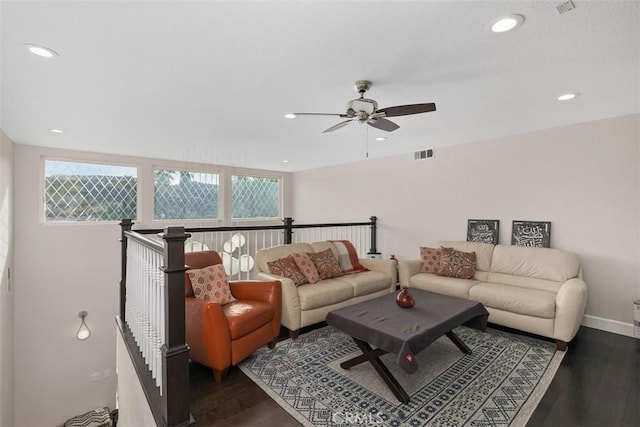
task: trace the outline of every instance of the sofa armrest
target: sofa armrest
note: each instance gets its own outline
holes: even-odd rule
[[[274,318],[272,322],[274,338],[278,336],[280,332],[281,317],[282,309],[281,282],[278,280],[240,280],[229,282],[232,294],[239,300],[252,300],[266,302],[273,306],[274,310]]]
[[[561,340],[567,342],[571,341],[577,332],[581,324],[584,314],[587,298],[587,287],[585,282],[580,278],[573,278],[562,284],[556,296],[556,311],[554,325],[554,339]]]
[[[279,280],[238,280],[234,281],[230,281],[229,284],[233,296],[238,299],[261,301],[274,304],[276,299],[280,302],[281,294],[281,286]]]
[[[229,328],[222,307],[217,303],[200,300],[188,296],[185,300],[185,326],[186,342],[190,348],[190,358],[214,369],[222,370],[231,364],[231,354]]]
[[[421,260],[408,260],[404,261],[399,261],[398,265],[400,286],[409,286],[409,281],[412,276],[420,272],[421,264]]]
[[[397,277],[397,262],[393,260],[385,259],[364,258],[360,258],[359,261],[361,265],[369,270],[378,272],[382,273],[391,278],[391,285],[394,290],[396,285]]]
[[[270,273],[258,272],[256,276],[258,279],[265,280],[278,280],[281,284],[281,298],[282,304],[281,323],[290,330],[297,330],[301,328],[301,310],[300,301],[297,288],[291,279],[275,275]]]

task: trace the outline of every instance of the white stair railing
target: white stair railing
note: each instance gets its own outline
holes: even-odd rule
[[[127,248],[127,279],[125,313],[128,325],[155,381],[162,396],[162,359],[161,348],[164,343],[164,327],[165,323],[164,314],[164,275],[162,270],[163,254],[136,240],[130,238]]]

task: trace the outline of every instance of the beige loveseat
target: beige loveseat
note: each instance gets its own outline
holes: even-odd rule
[[[555,339],[559,350],[566,350],[567,344],[576,334],[583,318],[587,296],[586,284],[581,277],[580,259],[573,253],[554,249],[525,247],[454,241],[441,241],[435,247],[447,247],[464,252],[475,252],[477,265],[473,279],[462,279],[421,272],[421,260],[402,261],[398,264],[401,285],[477,301],[483,304],[490,313],[489,322]]]
[[[370,271],[345,275],[329,279],[325,279],[313,284],[306,284],[296,287],[291,279],[272,274],[267,263],[298,253],[322,252],[330,248],[337,259],[340,259],[333,243],[326,241],[311,243],[297,243],[278,246],[257,251],[255,259],[257,278],[262,279],[275,279],[281,281],[282,291],[282,325],[289,329],[291,338],[297,338],[300,328],[320,322],[325,320],[327,313],[333,310],[393,292],[396,286],[397,268],[395,261],[379,259],[360,258],[359,263]]]

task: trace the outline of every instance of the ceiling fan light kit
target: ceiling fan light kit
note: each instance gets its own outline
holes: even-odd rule
[[[355,83],[355,89],[361,96],[346,103],[345,113],[290,113],[284,116],[288,118],[293,118],[304,115],[315,116],[335,116],[347,119],[323,131],[323,133],[332,132],[353,123],[367,124],[373,127],[384,131],[391,132],[399,128],[399,125],[385,118],[430,112],[436,110],[435,103],[410,104],[379,109],[378,104],[375,100],[363,97],[372,85],[372,82],[367,80],[357,80]]]

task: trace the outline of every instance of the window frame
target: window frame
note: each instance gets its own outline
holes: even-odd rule
[[[228,181],[229,185],[228,191],[229,195],[229,211],[228,213],[230,222],[245,222],[258,221],[262,222],[275,221],[281,221],[283,217],[284,206],[284,202],[283,198],[284,194],[284,176],[280,174],[256,173],[252,173],[248,172],[244,173],[236,172],[230,172]],[[276,179],[278,183],[278,212],[276,216],[270,217],[237,218],[233,216],[233,177],[242,177],[261,178]]]
[[[166,165],[154,164],[151,167],[151,178],[150,189],[151,197],[150,218],[153,223],[164,224],[180,223],[178,224],[213,223],[215,224],[224,222],[224,204],[223,200],[224,188],[224,173],[220,170],[216,168],[205,170],[201,168],[194,167],[180,168]],[[207,174],[216,174],[218,178],[218,189],[217,218],[196,218],[188,219],[182,218],[160,219],[156,219],[155,213],[156,209],[155,202],[156,191],[155,180],[155,174],[157,170],[168,170],[176,172],[183,172]]]
[[[39,207],[40,205],[39,219],[40,225],[47,226],[64,226],[71,225],[75,226],[96,225],[108,225],[119,224],[123,218],[115,220],[94,221],[76,220],[48,220],[46,212],[46,165],[48,161],[106,166],[125,167],[135,169],[136,189],[135,201],[136,200],[135,218],[129,218],[134,222],[138,221],[141,217],[141,202],[142,198],[141,187],[141,174],[140,165],[133,163],[129,163],[114,161],[97,160],[89,159],[81,159],[69,157],[45,156],[40,156],[39,187]]]

